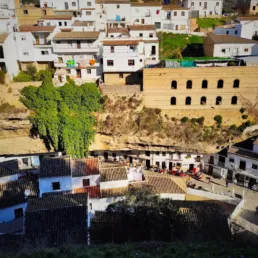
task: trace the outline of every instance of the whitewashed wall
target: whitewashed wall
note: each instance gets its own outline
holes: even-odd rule
[[[123,187],[127,187],[129,182],[127,181],[129,180],[120,180],[116,181],[102,182],[100,182],[100,187],[101,191],[103,189],[120,188]]]
[[[252,54],[252,46],[253,48],[254,44],[216,44],[215,43],[214,48],[213,56],[220,57],[225,57],[242,56],[248,56]],[[221,49],[225,49],[226,50],[224,54]],[[248,49],[247,53],[243,50]]]
[[[77,177],[73,177],[72,180],[72,184],[73,188],[82,188],[83,186],[83,179],[89,179],[90,181],[90,186],[96,186],[100,184],[100,175],[89,175],[91,176]]]
[[[18,174],[14,174],[16,175],[4,176],[6,177],[0,177],[0,184],[4,184],[12,181],[18,180]]]
[[[229,35],[236,36],[240,36],[244,37],[241,35],[242,25],[240,24],[235,24],[235,28],[228,28],[220,27],[216,27],[214,33],[217,34]]]
[[[179,200],[185,200],[185,194],[177,194],[167,193],[163,193],[159,195],[161,196],[160,197],[163,199]]]
[[[125,197],[111,197],[109,198],[92,199],[89,199],[89,204],[92,204],[92,209],[91,211],[89,207],[89,211],[93,213],[95,213],[95,211],[105,211],[109,204],[111,204],[111,203],[125,199]],[[90,208],[90,205],[89,206]]]
[[[0,209],[0,223],[5,222],[11,221],[11,220],[15,219],[15,215],[14,210],[17,209],[22,208],[23,210],[23,214],[25,214],[25,211],[27,207],[27,203],[22,203],[24,204],[21,204],[10,207],[2,209]]]

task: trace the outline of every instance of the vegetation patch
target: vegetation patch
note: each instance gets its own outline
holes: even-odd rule
[[[200,29],[201,28],[214,28],[216,26],[225,25],[227,20],[225,19],[227,18],[197,18],[197,23]]]

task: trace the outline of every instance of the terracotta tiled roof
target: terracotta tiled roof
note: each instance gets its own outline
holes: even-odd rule
[[[189,8],[179,6],[175,5],[162,5],[162,10],[189,10]]]
[[[258,20],[258,16],[247,16],[245,17],[239,17],[238,19],[241,21],[247,21]]]
[[[113,167],[111,168],[101,168],[101,172],[100,181],[103,182],[114,181],[125,180],[129,179],[127,177],[127,172],[125,167]]]
[[[89,158],[85,159],[76,159],[72,160],[72,176],[75,177],[87,176],[92,175],[96,175],[100,174],[99,169],[99,162],[97,158]]]
[[[128,34],[129,33],[128,28],[108,28],[107,31],[107,33],[115,33]]]
[[[211,39],[214,44],[226,44],[230,43],[241,44],[257,44],[257,41],[249,39],[238,37],[240,36],[236,36],[220,34],[208,33],[207,36],[208,37]]]
[[[144,39],[146,40],[140,40],[141,42],[150,43],[159,43],[159,40],[150,40]]]
[[[39,174],[39,178],[56,177],[67,176],[71,176],[71,160],[68,158],[58,157],[54,157],[56,158],[44,158],[41,162],[40,170]]]
[[[102,162],[100,165],[101,168],[105,168],[118,167],[123,167],[126,165],[118,163],[114,163]]]
[[[85,31],[77,32],[79,31],[75,31],[71,32],[61,32],[57,33],[54,37],[54,40],[63,40],[61,39],[68,40],[87,39],[97,39],[99,36],[99,32],[95,31]]]
[[[145,30],[156,30],[156,29],[155,25],[128,25],[129,30],[138,30],[136,31],[140,30],[138,31]]]
[[[2,223],[0,223],[0,233],[5,234],[15,233],[23,231],[23,217],[20,217],[20,218],[12,220],[8,222]]]
[[[75,21],[73,24],[73,26],[88,26],[93,24],[95,22],[93,21]]]
[[[47,15],[43,16],[39,19],[42,20],[72,20],[72,17],[74,16],[70,15]]]
[[[129,4],[130,2],[130,0],[96,0],[96,4]]]
[[[87,193],[89,196],[89,198],[101,198],[100,187],[98,186],[92,186],[88,187],[78,188],[73,189],[73,193],[77,194],[78,193]]]
[[[56,26],[41,26],[25,25],[21,25],[19,28],[20,31],[23,32],[53,32]]]
[[[7,38],[9,34],[3,33],[5,34],[0,34],[0,43],[4,43]]]
[[[88,198],[88,194],[83,193],[80,193],[76,194],[71,194],[61,195],[51,196],[34,199],[29,200],[26,212],[28,213],[43,210],[52,210],[62,208],[85,206],[87,207]]]
[[[121,46],[134,45],[138,45],[139,43],[139,41],[135,40],[105,40],[104,42],[103,40],[103,45],[106,46]]]
[[[29,198],[30,197],[36,197],[38,194],[38,184],[35,178],[28,177],[24,177],[24,178],[4,184],[0,185],[0,209],[13,206],[16,205],[27,202],[27,201],[25,197],[25,190],[29,190],[30,192]]]
[[[101,197],[104,198],[115,197],[124,196],[126,195],[128,191],[128,187],[122,187],[118,188],[104,189],[101,190]]]
[[[142,3],[134,2],[136,3],[132,2],[131,5],[132,6],[139,7],[143,7],[154,6],[161,7],[161,3],[159,2],[146,2]]]

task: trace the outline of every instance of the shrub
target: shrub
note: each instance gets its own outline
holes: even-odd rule
[[[205,118],[203,117],[199,117],[201,118],[196,119],[196,121],[199,125],[203,125]]]
[[[242,113],[244,113],[246,109],[242,107],[240,110],[240,113],[244,114]]]
[[[1,70],[0,71],[0,84],[5,84],[5,72]]]
[[[27,73],[28,74],[33,77],[37,72],[37,71],[36,67],[32,64],[28,64],[26,67]]]
[[[221,125],[222,124],[222,120],[223,120],[221,115],[216,115],[214,118],[214,119],[218,125]]]
[[[183,117],[181,120],[182,123],[185,123],[189,120],[188,117]]]
[[[38,71],[35,75],[35,81],[41,81],[47,78],[53,79],[54,69],[48,68],[46,70],[42,70]],[[68,77],[67,75],[67,81],[70,81],[71,80],[69,75]]]
[[[14,82],[28,82],[33,81],[33,80],[32,76],[23,71],[20,71],[18,75],[15,77],[13,79]]]
[[[8,89],[8,93],[12,93],[12,88],[10,86]]]
[[[242,114],[242,119],[247,119],[248,117],[248,115],[244,114],[243,116]]]
[[[230,129],[235,130],[237,130],[237,126],[234,124],[230,126]]]
[[[192,124],[194,124],[198,121],[197,120],[196,118],[192,118],[191,121]]]
[[[173,117],[170,119],[174,122],[178,121],[177,120],[177,118]]]

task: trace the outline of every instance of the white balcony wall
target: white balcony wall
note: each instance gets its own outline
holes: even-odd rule
[[[130,36],[134,38],[138,38],[141,39],[139,38],[153,39],[157,39],[156,36],[156,31],[154,30],[130,30]],[[151,36],[152,33],[152,38]]]
[[[214,48],[213,56],[220,57],[226,57],[243,56],[248,56],[253,54],[252,51],[253,53],[252,49],[255,44],[216,44],[215,43]],[[254,51],[255,53],[255,48]]]

